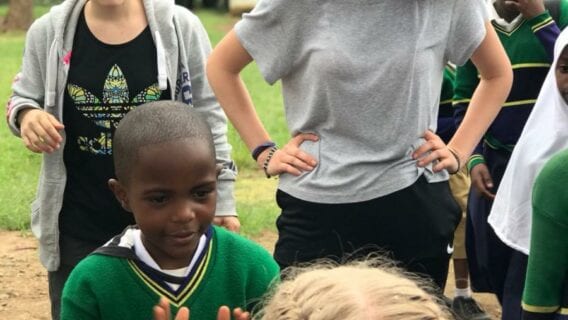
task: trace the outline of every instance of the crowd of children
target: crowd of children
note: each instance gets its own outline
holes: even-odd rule
[[[568,135],[568,33],[559,33],[568,23],[568,0],[306,1],[260,0],[254,10],[243,17],[212,52],[206,31],[195,14],[169,0],[65,0],[33,24],[27,35],[21,71],[16,77],[6,113],[10,127],[29,150],[44,154],[37,196],[32,205],[31,226],[40,243],[40,260],[47,269],[53,319],[190,319],[244,320],[355,319],[436,319],[483,320],[491,318],[473,300],[471,290],[496,293],[504,320],[568,319],[568,242],[563,237],[568,224],[567,161]],[[252,157],[268,177],[280,176],[276,200],[282,211],[276,222],[278,236],[273,257],[263,248],[237,234],[240,226],[233,197],[236,167],[231,158],[225,113],[251,152]],[[253,60],[269,84],[281,81],[290,140],[280,149],[265,130],[239,73]],[[456,286],[454,299],[450,303],[443,295],[452,253]],[[386,252],[388,261],[367,257]]]
[[[558,26],[546,10],[544,1],[520,1],[517,6],[507,5],[507,1],[501,0],[488,1],[492,24],[511,62],[514,74],[513,86],[501,110],[474,151],[467,164],[472,186],[467,201],[466,245],[473,287],[478,291],[495,293],[502,307],[502,319],[507,320],[521,319],[521,300],[528,256],[508,246],[498,237],[488,221],[494,198],[516,143],[532,110],[553,58],[553,46],[559,31],[559,27],[563,28],[568,22],[568,15],[560,15],[556,18]],[[478,84],[478,72],[473,64],[467,63],[457,68],[454,101],[456,123],[460,122],[467,109],[474,90]],[[565,7],[568,3],[562,2]],[[495,211],[501,210],[494,207]]]

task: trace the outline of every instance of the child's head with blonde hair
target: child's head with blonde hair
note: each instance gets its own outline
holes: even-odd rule
[[[384,262],[380,259],[375,258],[370,260],[356,262],[345,265],[338,266],[332,263],[320,263],[307,267],[293,268],[287,271],[286,280],[280,284],[264,304],[263,310],[254,318],[264,320],[329,320],[333,319],[352,320],[389,320],[402,319],[407,320],[452,319],[446,308],[441,305],[433,295],[427,292],[430,286],[416,276],[410,275]]]

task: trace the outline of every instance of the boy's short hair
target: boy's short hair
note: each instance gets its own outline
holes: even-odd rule
[[[130,170],[137,159],[139,149],[145,146],[183,139],[194,139],[203,140],[209,147],[214,162],[215,156],[215,151],[210,127],[201,115],[191,107],[180,102],[163,100],[145,103],[128,112],[118,125],[113,138],[113,157],[116,177],[120,180],[128,179]]]
[[[385,258],[373,257],[343,265],[339,265],[332,261],[321,261],[301,267],[292,267],[284,270],[285,279],[265,300],[264,305],[254,319],[259,320],[286,320],[307,319],[328,320],[337,319],[352,320],[371,319],[394,320],[420,320],[431,319],[446,320],[453,319],[441,300],[434,295],[435,290],[433,285],[416,276],[396,267]]]

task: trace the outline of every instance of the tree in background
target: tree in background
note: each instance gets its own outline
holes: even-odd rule
[[[4,31],[11,30],[27,30],[33,21],[33,0],[10,0],[7,14],[0,27],[0,29]]]

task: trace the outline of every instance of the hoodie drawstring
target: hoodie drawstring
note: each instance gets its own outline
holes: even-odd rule
[[[155,31],[155,38],[157,54],[158,81],[159,86],[160,90],[167,90],[167,71],[165,51],[159,31]]]
[[[58,67],[59,61],[57,49],[58,45],[58,41],[54,40],[51,45],[47,61],[46,70],[46,80],[45,99],[44,103],[46,107],[55,107],[56,91],[58,73]]]

